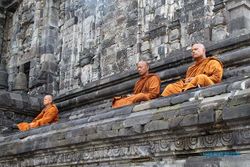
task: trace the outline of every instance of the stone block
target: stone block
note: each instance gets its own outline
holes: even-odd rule
[[[212,20],[212,24],[213,26],[222,25],[226,24],[225,15],[224,17],[223,13],[219,12],[221,13],[216,14]]]
[[[140,133],[138,134],[142,133],[143,129],[143,126],[139,125],[134,125],[132,128],[132,130],[136,133]]]
[[[202,104],[215,103],[223,103],[228,100],[228,99],[231,95],[231,93],[225,93],[227,94],[218,95],[213,97],[209,97],[202,100],[201,104],[204,105]]]
[[[178,116],[180,117],[171,118],[169,121],[169,127],[170,129],[179,128],[180,126],[180,124],[184,117],[182,116]]]
[[[68,29],[66,28],[73,26],[71,25],[77,24],[78,20],[78,18],[77,17],[73,17],[71,18],[64,23],[63,29]]]
[[[111,129],[114,130],[118,130],[124,128],[123,123],[122,121],[115,121],[117,122],[113,122],[111,126]]]
[[[110,112],[100,114],[93,116],[90,117],[88,121],[89,122],[99,121],[104,119],[113,118],[115,113],[114,111],[110,111]]]
[[[43,63],[42,62],[41,72],[51,74],[55,74],[57,70],[57,69],[58,66],[56,62],[51,61],[47,61]]]
[[[183,94],[179,94],[177,95],[172,97],[171,102],[171,104],[175,105],[174,104],[182,103],[189,100],[190,96],[188,93],[181,93]]]
[[[219,167],[220,165],[220,163],[221,159],[217,157],[212,158],[204,157],[191,157],[187,159],[185,165],[184,163],[184,167],[203,167],[208,166],[206,167],[210,166],[210,167],[214,166]]]
[[[165,56],[165,52],[166,48],[163,44],[162,46],[159,46],[157,50],[159,50],[157,52],[160,56],[162,58],[166,57]]]
[[[150,45],[149,41],[146,41],[142,43],[141,50],[142,52],[150,49]]]
[[[198,122],[199,124],[214,123],[215,121],[215,114],[214,110],[205,110],[207,111],[203,111],[199,113],[198,118]]]
[[[123,123],[123,126],[126,127],[131,127],[137,125],[143,125],[151,121],[152,119],[152,114],[147,114],[149,115],[143,114],[139,115],[141,116],[131,117],[127,118]]]
[[[229,106],[223,109],[223,113],[222,117],[226,122],[226,120],[241,119],[245,118],[246,119],[250,117],[250,111],[249,113],[250,104],[241,104],[243,105],[233,106]]]
[[[22,109],[24,107],[23,103],[22,99],[23,100],[21,95],[20,94],[10,93],[10,101],[12,104],[14,106],[18,109]]]
[[[3,92],[1,92],[0,95],[0,106],[2,107],[7,106],[5,107],[9,107],[13,104],[11,104],[11,99],[10,94]]]
[[[179,29],[175,29],[171,31],[170,30],[169,39],[171,41],[179,40],[180,38],[180,30]]]
[[[152,121],[148,123],[144,126],[144,131],[147,132],[151,131],[164,130],[169,129],[169,122],[164,120],[155,120],[157,121]]]
[[[220,105],[220,103],[219,103],[213,102],[215,103],[211,103],[205,104],[200,106],[200,110],[201,112],[210,110],[214,110],[218,108]]]
[[[224,39],[229,35],[227,31],[227,27],[223,25],[218,26],[214,27],[213,26],[212,33],[212,41],[220,41]]]
[[[191,114],[193,115],[187,115],[183,117],[183,119],[180,124],[182,126],[188,126],[197,125],[198,123],[198,115],[196,114],[197,115]]]
[[[250,89],[246,89],[246,90],[239,91],[235,91],[231,93],[230,99],[231,100],[227,102],[228,105],[233,106],[239,105],[242,104],[249,103],[250,100],[249,95]]]
[[[102,44],[102,48],[105,48],[103,49],[108,48],[115,44],[115,37],[110,37],[110,38],[103,40]]]
[[[97,133],[100,131],[107,131],[113,129],[112,126],[114,125],[108,124],[103,124],[98,126],[97,127]]]
[[[180,115],[183,116],[193,114],[197,114],[199,107],[199,102],[188,102],[180,104],[179,108],[180,107],[181,108],[177,111],[179,112],[176,112],[176,115]]]
[[[129,14],[127,20],[126,26],[127,28],[133,26],[137,25],[138,21],[138,19],[136,13],[137,12],[132,12],[130,13]]]
[[[191,34],[198,31],[202,30],[204,27],[204,23],[202,21],[198,20],[194,20],[193,22],[189,23],[187,31],[189,35],[190,34]]]
[[[205,14],[206,9],[207,11],[206,7],[202,6],[204,7],[198,8],[197,8],[194,10],[192,12],[193,19],[199,19],[205,16],[206,12]]]
[[[121,136],[128,136],[135,135],[136,134],[134,130],[133,131],[132,127],[128,127],[130,128],[125,128],[119,129],[119,131],[118,135]]]
[[[151,107],[150,103],[151,105],[151,101],[146,101],[148,102],[143,102],[140,104],[134,106],[133,111],[136,112],[145,110],[150,108]]]
[[[54,44],[49,44],[51,45],[47,44],[44,44],[46,45],[41,45],[39,48],[39,53],[40,55],[45,54],[54,54],[55,48],[54,49]]]
[[[154,100],[150,102],[150,107],[153,108],[160,108],[165,106],[169,106],[170,104],[170,102],[171,98],[167,97],[159,97],[161,98],[157,98],[157,100]]]
[[[226,7],[228,10],[230,15],[229,30],[231,33],[235,34],[235,35],[240,33],[242,30],[246,30],[249,29],[250,25],[250,20],[248,16],[249,16],[250,10],[249,11],[250,3],[247,1],[242,1],[244,2],[239,1],[229,0],[226,3]]]

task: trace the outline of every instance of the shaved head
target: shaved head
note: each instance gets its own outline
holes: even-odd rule
[[[201,48],[205,50],[205,48],[204,44],[200,43],[196,43],[191,46],[195,46]]]
[[[196,60],[198,60],[206,57],[206,53],[205,46],[204,45],[200,43],[195,43],[197,44],[193,44],[192,47],[192,57]]]
[[[43,98],[43,103],[45,106],[52,103],[53,101],[53,97],[50,95],[45,95],[44,100]]]
[[[142,60],[138,62],[137,65],[141,64],[144,65],[148,66],[149,68],[149,65],[146,61]]]
[[[149,64],[145,61],[139,61],[137,64],[137,70],[140,76],[144,76],[148,74],[149,72]]]

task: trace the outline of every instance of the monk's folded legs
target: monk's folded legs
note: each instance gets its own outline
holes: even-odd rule
[[[26,131],[30,129],[29,123],[25,122],[24,122],[17,124],[18,129],[21,131]]]
[[[171,84],[168,84],[162,93],[161,96],[169,96],[173,94],[176,94],[182,92],[182,90],[184,86],[184,82],[183,81],[179,81]]]
[[[203,87],[211,85],[215,84],[214,83],[209,77],[203,74],[200,74],[193,78],[189,83],[185,83],[182,81],[178,81],[178,82],[167,85],[162,94],[160,95],[165,96],[170,96],[170,95],[179,93],[190,89],[198,87],[198,86]]]
[[[191,82],[190,82],[186,85],[185,86],[183,89],[183,91],[187,91],[186,90],[198,87],[198,86],[203,87],[211,85],[215,84],[214,83],[207,75],[201,74],[199,75],[198,75],[191,80]]]
[[[116,108],[124,106],[133,104],[138,102],[150,100],[150,99],[147,98],[144,93],[137,93],[139,94],[131,95],[131,96],[119,99],[115,99],[112,105],[112,108]]]
[[[126,97],[125,98],[117,99],[113,101],[112,108],[116,108],[128,105],[132,104],[132,101],[128,99],[130,98]]]

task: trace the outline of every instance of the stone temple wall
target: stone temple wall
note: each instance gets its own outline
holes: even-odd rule
[[[4,31],[5,17],[5,12],[4,8],[0,6],[0,56],[2,53],[2,47],[3,41]]]
[[[18,0],[0,0],[0,6],[4,3],[5,15],[4,36],[2,60],[6,60],[9,77],[7,91],[3,80],[7,78],[0,63],[0,167],[68,166],[107,167],[204,167],[212,166],[226,167],[249,166],[250,158],[249,150],[250,146],[250,114],[249,110],[250,104],[250,22],[249,17],[250,13],[249,0],[164,0],[159,1],[147,0],[133,0],[129,1],[121,0]],[[138,77],[135,67],[136,63],[139,59],[145,59],[151,62],[150,69],[162,78],[162,88],[167,84],[176,80],[183,76],[188,66],[193,62],[190,52],[190,45],[196,41],[206,43],[207,55],[215,55],[224,63],[224,71],[222,83],[202,88],[198,88],[167,97],[160,97],[153,100],[115,109],[111,109],[111,101],[114,96],[129,93]],[[35,117],[41,109],[39,102],[42,96],[31,96],[46,93],[52,93],[56,95],[55,102],[60,111],[58,123],[37,128],[24,132],[17,132],[12,125],[24,121],[29,121]],[[28,77],[28,93],[23,89],[25,85],[19,80],[23,73]]]
[[[8,11],[4,34],[5,34],[3,50],[3,55],[8,64],[7,67],[9,75],[9,89],[12,90],[19,67],[24,64],[25,72],[29,80],[28,86],[30,94],[34,95],[48,92],[54,94],[63,94],[76,89],[95,81],[126,71],[135,69],[136,62],[140,59],[145,59],[151,62],[163,60],[176,50],[188,48],[194,42],[202,42],[209,44],[234,36],[247,33],[249,30],[249,22],[247,16],[249,10],[243,5],[238,2],[231,0],[192,0],[187,1],[181,0],[164,0],[160,1],[144,0],[135,0],[129,1],[121,0],[117,1],[107,0],[79,0],[75,1],[67,0],[58,1],[54,0],[23,0],[15,10]],[[237,13],[236,10],[241,12]]]

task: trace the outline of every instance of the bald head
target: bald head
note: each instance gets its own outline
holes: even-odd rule
[[[149,72],[149,66],[147,62],[145,61],[139,61],[137,64],[137,70],[140,76],[144,76],[148,74]]]
[[[43,98],[43,103],[46,107],[49,103],[50,105],[53,101],[53,97],[50,95],[45,95],[44,100]]]
[[[199,43],[195,44],[193,44],[192,47],[192,57],[196,60],[198,60],[206,57],[206,56],[205,52],[206,54],[205,46],[203,44]]]

